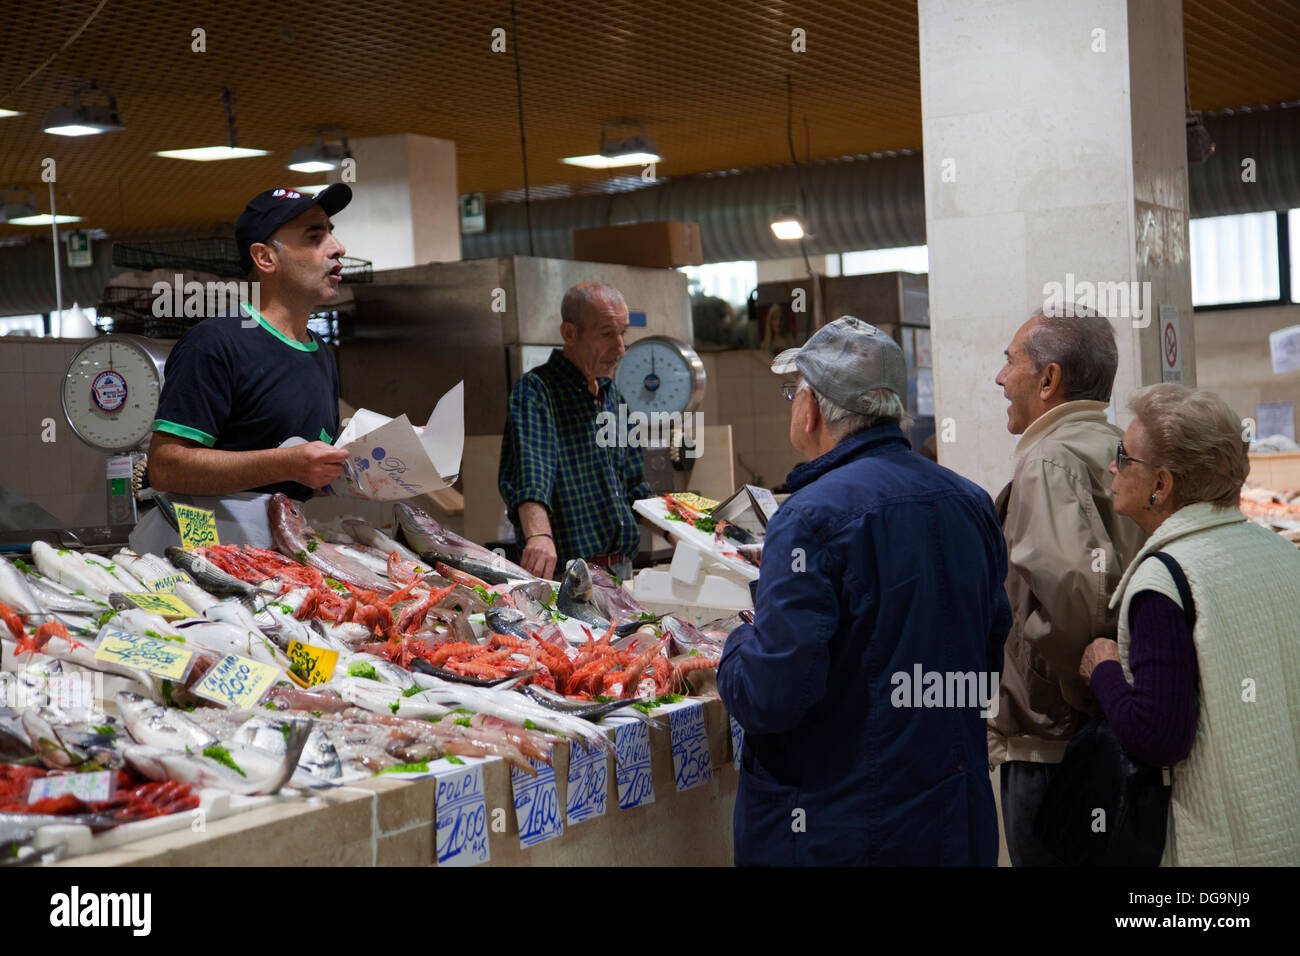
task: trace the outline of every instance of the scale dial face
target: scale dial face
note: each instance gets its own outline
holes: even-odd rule
[[[92,447],[105,452],[125,452],[141,444],[150,434],[161,391],[163,355],[154,342],[133,336],[111,335],[91,340],[75,355],[66,372],[62,390],[63,410],[70,425],[79,438]]]
[[[639,340],[628,346],[615,374],[615,381],[626,402],[629,412],[639,411],[648,414],[656,412],[683,413],[695,409],[701,403],[705,381],[704,367],[697,353],[684,343],[666,336],[651,336]]]

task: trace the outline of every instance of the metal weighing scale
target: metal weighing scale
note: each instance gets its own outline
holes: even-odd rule
[[[131,334],[112,334],[92,339],[76,353],[65,372],[61,398],[66,420],[79,439],[107,456],[106,471],[108,525],[133,525],[137,520],[135,489],[137,469],[142,470],[162,387],[165,364],[171,345]]]
[[[629,414],[640,412],[654,420],[654,414],[672,413],[678,422],[701,406],[706,382],[706,373],[699,355],[687,344],[669,336],[652,335],[629,344],[616,370],[615,382],[624,398]],[[693,460],[682,454],[681,429],[677,427],[666,442],[652,433],[652,443],[643,449],[646,479],[657,494],[674,491],[673,470],[689,470]],[[692,434],[693,441],[701,441],[701,435]]]

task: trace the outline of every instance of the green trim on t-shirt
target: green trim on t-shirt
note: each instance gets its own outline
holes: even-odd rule
[[[326,430],[322,427],[320,431],[319,440],[328,443],[332,444],[334,439],[330,436]]]
[[[248,303],[241,303],[242,308],[250,315],[256,318],[260,326],[288,346],[304,352],[315,352],[320,344],[313,338],[309,344],[296,341],[288,337],[270,323],[262,316]]]
[[[154,419],[151,430],[163,432],[196,441],[209,448],[214,446],[216,438],[201,430],[162,419]]]

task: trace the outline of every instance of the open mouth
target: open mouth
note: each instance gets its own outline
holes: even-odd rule
[[[342,268],[341,264],[335,264],[327,273],[328,277],[339,279],[341,280],[342,274]]]

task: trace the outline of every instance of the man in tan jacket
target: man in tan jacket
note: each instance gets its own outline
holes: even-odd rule
[[[1008,431],[1022,436],[1014,455],[1012,480],[995,501],[1008,546],[1009,570],[1006,586],[1014,620],[1006,645],[998,711],[989,721],[990,767],[1001,764],[1001,798],[1006,840],[1013,865],[1061,865],[1033,836],[1034,817],[1071,737],[1096,705],[1078,670],[1083,650],[1096,637],[1116,634],[1116,617],[1108,608],[1109,597],[1143,540],[1137,524],[1114,513],[1108,468],[1123,432],[1105,418],[1118,360],[1113,330],[1105,318],[1081,309],[1072,315],[1036,315],[1021,327],[1006,351],[1007,362],[995,380],[1008,400]]]

